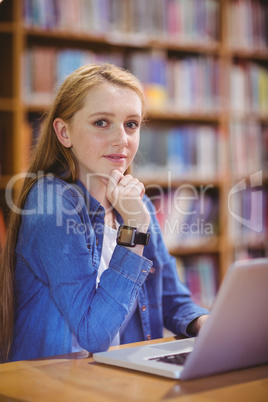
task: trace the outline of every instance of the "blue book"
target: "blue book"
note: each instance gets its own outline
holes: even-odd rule
[[[57,58],[57,81],[58,85],[60,85],[68,75],[81,66],[82,62],[82,51],[78,50],[66,49],[59,52]]]
[[[180,176],[184,173],[185,169],[185,164],[184,133],[182,127],[178,127],[170,130],[168,135],[167,150],[168,157],[167,158],[169,167],[176,176]]]

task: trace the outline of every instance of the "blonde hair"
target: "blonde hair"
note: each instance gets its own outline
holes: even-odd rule
[[[142,86],[136,77],[126,70],[120,68],[110,64],[103,64],[101,65],[86,65],[78,69],[68,76],[62,84],[53,103],[50,108],[45,118],[42,130],[38,143],[35,148],[29,166],[28,173],[36,173],[41,172],[45,175],[51,173],[59,177],[68,182],[74,182],[77,177],[77,164],[74,156],[72,150],[63,146],[59,141],[53,127],[53,123],[55,118],[59,117],[66,122],[70,122],[75,113],[81,109],[88,91],[91,87],[107,82],[117,86],[126,87],[135,91],[140,98],[142,103],[142,118],[144,118],[145,108],[145,100]],[[0,267],[0,362],[8,360],[11,350],[14,320],[14,295],[13,282],[15,263],[15,250],[21,219],[20,215],[11,211],[9,222],[5,247],[1,254]],[[37,180],[32,174],[26,176],[19,195],[17,205],[18,209],[23,209],[26,198],[31,188]]]

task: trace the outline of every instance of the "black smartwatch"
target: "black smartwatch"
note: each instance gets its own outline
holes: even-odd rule
[[[133,247],[138,244],[144,245],[144,246],[148,245],[150,236],[150,233],[146,233],[138,232],[138,230],[134,227],[126,226],[122,225],[118,227],[117,240],[117,244],[120,245],[124,246]]]

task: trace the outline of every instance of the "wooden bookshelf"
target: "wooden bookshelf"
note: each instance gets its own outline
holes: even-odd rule
[[[220,107],[213,110],[178,110],[170,104],[166,107],[161,104],[158,108],[149,104],[148,113],[149,124],[158,123],[173,127],[183,125],[205,125],[217,127],[222,143],[220,169],[217,177],[201,180],[196,177],[175,179],[172,184],[174,188],[189,182],[193,186],[212,184],[218,192],[219,214],[219,234],[211,239],[207,244],[172,248],[170,252],[176,256],[216,253],[218,260],[218,276],[221,281],[234,257],[235,245],[230,238],[229,233],[228,193],[234,182],[230,160],[230,124],[235,118],[246,122],[251,119],[255,120],[262,130],[268,126],[268,113],[256,111],[242,111],[239,115],[229,108],[231,92],[229,74],[236,62],[249,63],[253,62],[268,69],[268,48],[247,49],[234,47],[229,40],[228,30],[230,26],[228,11],[233,0],[218,0],[219,9],[217,25],[218,33],[214,39],[206,40],[201,37],[191,40],[161,34],[155,35],[146,35],[141,32],[122,32],[114,30],[110,32],[82,32],[77,29],[55,28],[45,29],[39,26],[25,25],[23,14],[22,0],[4,0],[0,5],[0,46],[2,55],[1,62],[0,89],[0,106],[1,164],[0,189],[4,188],[11,177],[25,169],[25,164],[27,149],[24,143],[24,123],[30,114],[40,114],[46,109],[46,103],[25,100],[23,88],[25,77],[22,72],[25,52],[36,47],[54,47],[60,50],[68,48],[98,52],[116,52],[122,55],[125,62],[135,52],[164,52],[168,60],[175,58],[200,57],[217,59],[220,67],[218,82],[220,97]],[[255,247],[262,248],[266,254],[265,241],[255,242],[253,245],[238,239],[237,244],[241,247]],[[167,182],[161,178],[154,182],[165,188]],[[133,22],[123,22],[125,27],[132,26]],[[145,176],[145,185],[150,186],[150,180]],[[268,185],[264,183],[266,194]]]

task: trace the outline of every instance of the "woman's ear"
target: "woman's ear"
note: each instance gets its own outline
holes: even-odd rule
[[[53,127],[56,133],[57,137],[60,142],[64,147],[69,148],[73,145],[72,144],[68,131],[66,124],[62,119],[58,118],[56,118],[53,123]]]

